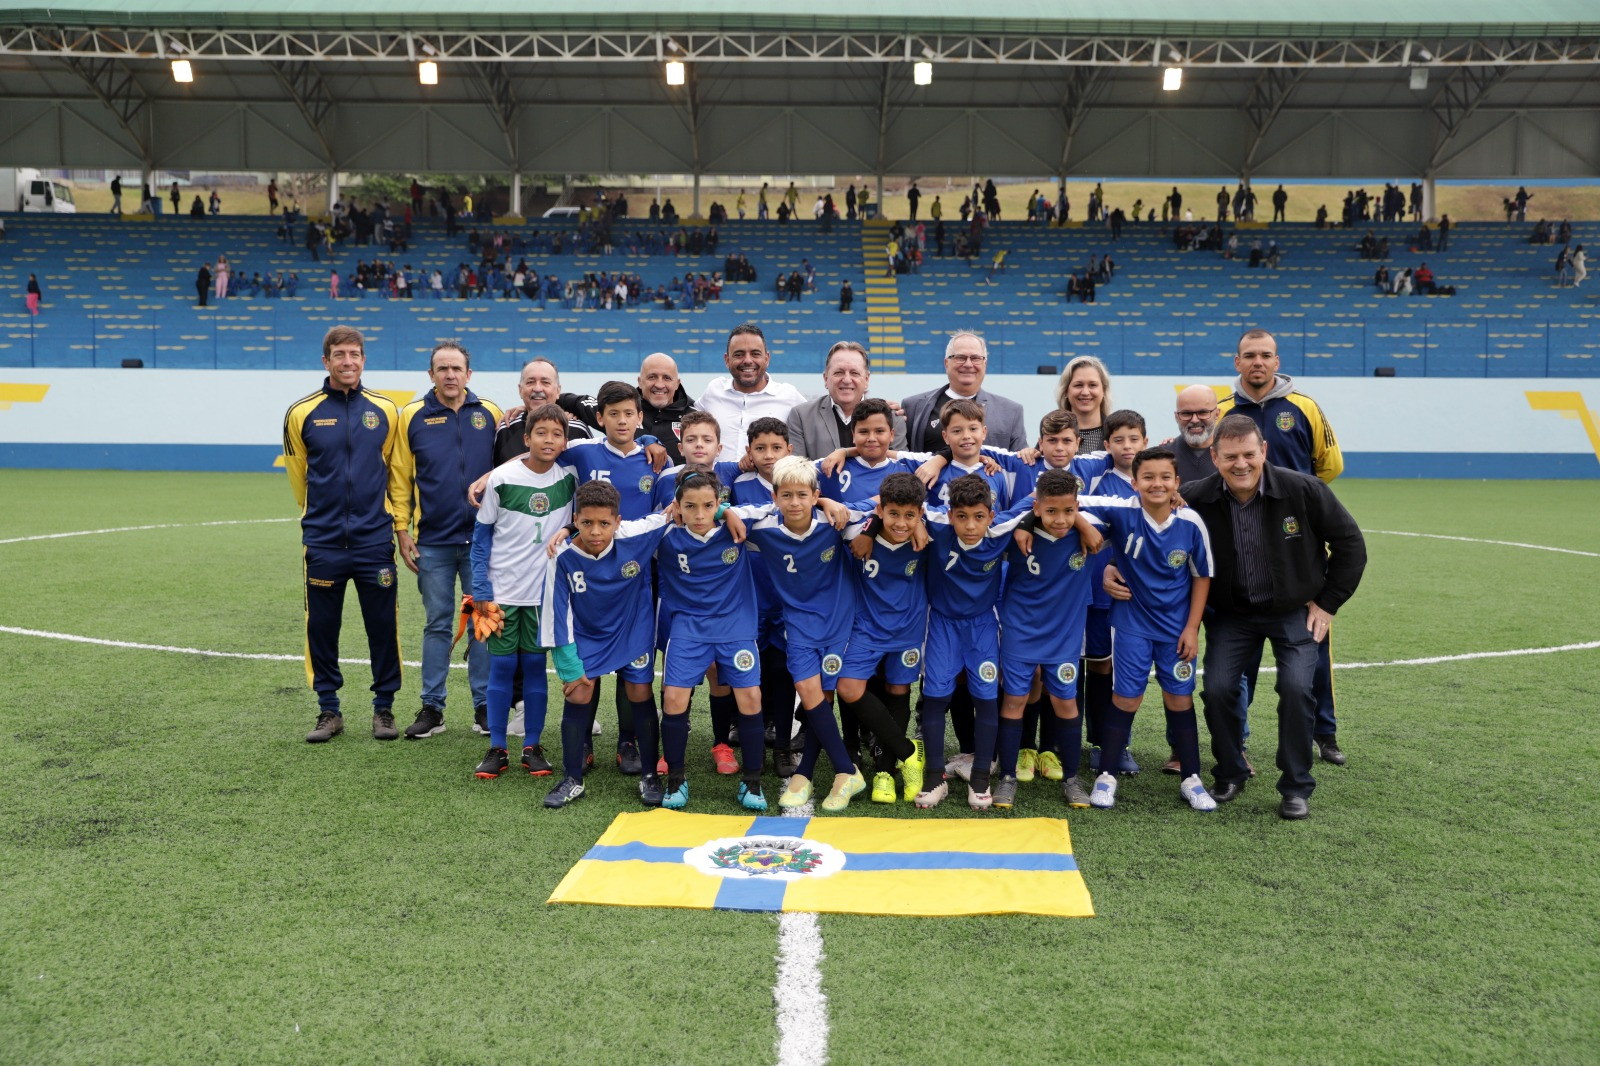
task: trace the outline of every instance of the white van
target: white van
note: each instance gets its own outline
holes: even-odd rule
[[[60,180],[45,178],[37,168],[0,168],[0,210],[28,212],[73,213],[77,211],[72,186]]]
[[[556,206],[548,209],[544,212],[542,217],[547,218],[576,218],[579,214],[582,208],[575,206]]]

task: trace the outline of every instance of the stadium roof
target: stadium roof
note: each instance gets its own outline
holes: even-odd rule
[[[944,0],[890,0],[872,5],[820,0],[799,13],[752,14],[746,2],[638,1],[477,0],[468,11],[399,0],[281,0],[267,7],[250,0],[76,1],[70,10],[0,3],[0,164],[178,169],[730,174],[831,173],[1347,177],[1568,177],[1600,175],[1600,7],[1592,0],[1460,0],[1436,9],[1384,0],[1262,3],[1226,0],[1009,0],[1004,17],[972,18],[972,5]],[[670,58],[688,62],[687,85],[669,88],[661,65]],[[174,84],[166,65],[178,57],[194,63],[195,83]],[[1182,91],[1162,93],[1157,67],[1183,67]],[[419,86],[417,62],[436,60],[441,83]],[[912,85],[911,64],[933,63],[933,85]],[[1420,21],[1437,9],[1452,21]]]

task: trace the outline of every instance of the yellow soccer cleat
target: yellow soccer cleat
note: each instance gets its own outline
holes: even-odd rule
[[[1064,768],[1058,755],[1052,751],[1045,750],[1039,752],[1035,770],[1036,775],[1053,782],[1058,782],[1064,780]]]
[[[886,804],[892,804],[896,802],[897,792],[893,776],[887,772],[879,772],[874,775],[870,798],[873,803]]]
[[[858,771],[849,775],[842,774],[836,775],[835,783],[829,794],[821,803],[822,810],[839,813],[847,808],[852,798],[866,789],[866,782],[862,774]]]
[[[785,809],[791,809],[801,807],[809,803],[812,797],[812,782],[801,775],[795,774],[788,779],[785,789],[781,794],[778,801],[779,807]]]
[[[1034,749],[1023,748],[1019,750],[1016,777],[1019,782],[1030,782],[1034,780],[1036,763],[1039,753]]]
[[[905,801],[912,802],[922,790],[922,785],[926,759],[924,745],[922,739],[915,739],[913,754],[901,763],[902,787],[902,796]]]

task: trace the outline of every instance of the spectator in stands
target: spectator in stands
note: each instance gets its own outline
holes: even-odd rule
[[[1289,197],[1281,183],[1271,196],[1274,210],[1272,222],[1286,221],[1286,205]]]
[[[215,287],[214,295],[219,300],[226,297],[229,293],[229,282],[230,268],[229,263],[225,255],[218,255],[213,275]]]
[[[763,331],[752,322],[735,326],[728,338],[724,361],[730,375],[713,378],[694,405],[717,419],[721,430],[722,450],[719,461],[737,461],[745,452],[748,425],[758,418],[769,416],[785,420],[790,410],[805,398],[790,384],[773,381],[768,374],[770,359]]]
[[[913,181],[910,186],[907,192],[908,210],[908,219],[911,221],[916,221],[921,193],[915,181]]]
[[[221,199],[215,188],[210,191],[209,204],[209,213],[214,216],[220,215],[221,205]]]
[[[838,447],[851,447],[853,443],[852,419],[857,406],[868,393],[870,374],[867,354],[859,342],[837,341],[826,354],[823,377],[826,393],[820,398],[800,403],[791,409],[786,420],[789,433],[789,443],[794,454],[815,459],[823,457]],[[905,420],[899,415],[893,415],[894,449],[906,449]]]
[[[330,269],[330,298],[337,300],[339,298],[340,284],[340,278],[337,269]]]
[[[1391,280],[1389,268],[1384,265],[1380,265],[1373,277],[1372,284],[1381,292],[1385,294],[1389,294]]]
[[[1573,276],[1573,286],[1578,287],[1587,276],[1586,257],[1582,244],[1574,246],[1571,256]]]
[[[180,214],[181,194],[178,181],[174,180],[170,186],[169,198],[172,204],[172,213],[175,217]]]
[[[841,313],[848,312],[851,310],[854,296],[852,286],[849,279],[845,279],[842,283],[839,295],[839,309]]]
[[[1315,226],[1319,229],[1323,229],[1327,227],[1328,212],[1325,205],[1319,205],[1315,220]]]
[[[1079,356],[1070,362],[1059,379],[1056,395],[1056,404],[1058,409],[1072,412],[1077,419],[1081,454],[1103,449],[1105,436],[1103,427],[1104,419],[1112,412],[1109,373],[1101,360],[1091,356]]]
[[[198,300],[197,307],[206,307],[212,284],[212,274],[207,263],[202,263],[197,273],[195,282]]]
[[[30,315],[37,316],[40,312],[42,296],[42,289],[35,273],[30,273],[26,288],[26,305]]]
[[[1414,272],[1412,276],[1418,294],[1434,295],[1438,292],[1433,273],[1424,261]]]
[[[987,444],[1016,451],[1029,446],[1030,437],[1024,424],[1023,408],[1016,401],[983,390],[988,356],[986,343],[978,333],[959,330],[950,337],[944,354],[947,385],[905,398],[902,405],[906,421],[906,437],[911,451],[937,451],[943,446],[940,417],[944,405],[953,399],[971,399],[986,409]]]

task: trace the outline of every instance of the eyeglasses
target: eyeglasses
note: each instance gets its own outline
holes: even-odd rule
[[[1182,421],[1190,421],[1203,419],[1215,413],[1219,409],[1215,408],[1199,411],[1184,411],[1180,410],[1175,412],[1178,419]]]
[[[946,357],[946,361],[959,364],[965,364],[980,365],[986,362],[986,356],[980,355],[950,355]]]

